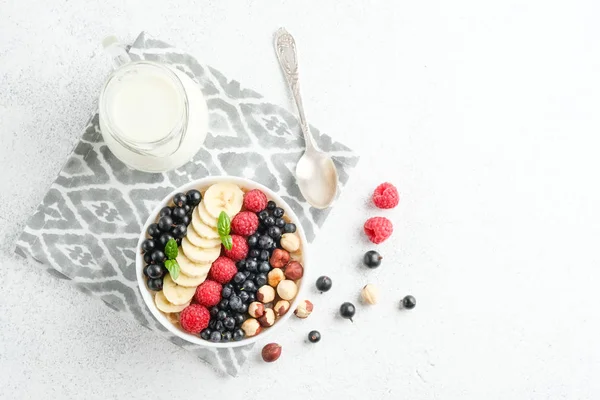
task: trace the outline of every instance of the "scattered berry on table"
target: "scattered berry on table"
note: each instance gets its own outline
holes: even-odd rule
[[[207,308],[201,305],[193,304],[186,307],[180,314],[180,323],[182,328],[186,331],[190,333],[199,333],[203,330],[208,327],[210,319],[210,314]]]
[[[374,217],[367,220],[364,225],[364,231],[367,236],[371,242],[377,244],[381,243],[391,236],[393,232],[393,226],[390,220],[384,217]]]
[[[236,329],[233,333],[233,339],[234,341],[238,341],[243,339],[245,334],[243,330],[241,329]]]
[[[158,227],[158,225],[157,223],[153,223],[149,225],[147,229],[147,234],[153,238],[159,237],[158,236],[162,233]]]
[[[162,278],[164,274],[163,273],[163,269],[161,265],[159,264],[152,264],[147,266],[147,276],[152,279]]]
[[[172,208],[168,207],[165,207],[161,209],[159,213],[159,217],[171,216],[172,212]]]
[[[350,321],[353,321],[352,318],[355,314],[356,309],[354,305],[350,302],[346,302],[341,305],[340,310],[340,314],[343,318],[350,319]]]
[[[154,250],[152,253],[151,258],[154,263],[161,263],[165,261],[166,257],[163,251],[159,250]]]
[[[185,194],[181,193],[178,193],[174,195],[173,199],[173,203],[178,207],[182,207],[187,204],[187,198]]]
[[[268,201],[266,209],[267,208],[269,210],[274,210],[276,208],[276,204],[275,202],[271,200],[272,201]]]
[[[316,284],[317,289],[321,291],[322,292],[326,292],[330,290],[332,286],[332,279],[327,276],[322,276],[317,279]]]
[[[272,213],[273,217],[277,218],[281,218],[284,214],[284,210],[281,208],[280,207],[276,207],[273,211]]]
[[[148,287],[151,291],[161,291],[163,288],[163,279],[161,278],[157,278],[159,279],[148,279],[147,283]]]
[[[267,362],[273,362],[280,358],[282,348],[279,344],[273,343],[269,343],[263,347],[261,354],[264,361]]]
[[[174,238],[179,239],[180,239],[186,236],[187,232],[187,226],[183,224],[179,224],[181,225],[176,225],[171,231],[172,234]]]
[[[320,341],[321,339],[321,335],[319,331],[313,330],[314,331],[310,331],[308,335],[308,340],[312,343],[316,343]]]
[[[231,250],[224,249],[224,255],[235,261],[239,261],[243,259],[248,255],[249,247],[244,237],[237,235],[231,235],[233,245],[232,246]]]
[[[202,200],[202,196],[200,192],[197,190],[193,189],[189,191],[188,191],[186,195],[187,199],[187,204],[188,204],[193,207],[197,206],[201,201]]]
[[[370,268],[376,268],[380,266],[382,258],[383,258],[377,251],[371,250],[369,251],[368,251],[364,254],[363,261],[366,266]]]
[[[171,228],[173,224],[173,219],[169,216],[164,216],[159,219],[158,226],[161,231],[166,232],[170,231]]]
[[[209,340],[213,342],[220,342],[222,338],[222,336],[220,332],[218,331],[213,331],[210,336],[210,338]]]
[[[244,195],[243,205],[246,210],[251,211],[256,213],[264,210],[267,206],[267,198],[265,194],[257,189],[255,189],[248,192]]]
[[[229,258],[221,256],[216,259],[213,263],[210,269],[208,274],[208,278],[222,284],[228,283],[235,275],[237,273],[237,269],[235,263]],[[223,295],[224,299],[230,296]]]
[[[212,280],[207,279],[198,286],[196,290],[195,297],[196,300],[199,304],[210,307],[217,305],[221,299],[221,293],[222,287],[219,283]]]
[[[416,298],[411,295],[406,295],[402,300],[402,307],[409,310],[414,308],[416,305]]]
[[[207,328],[201,331],[203,332],[200,333],[200,337],[205,340],[210,340],[210,337],[212,332],[210,328]]]
[[[231,221],[231,232],[243,236],[249,236],[256,232],[259,225],[258,217],[255,212],[247,211],[242,211],[235,216]]]
[[[284,227],[284,232],[287,233],[295,233],[296,231],[296,225],[292,223],[286,223]]]
[[[373,202],[378,208],[385,209],[389,209],[393,208],[397,206],[399,202],[399,195],[397,190],[395,186],[390,183],[386,182],[379,185],[374,191],[372,198]]]

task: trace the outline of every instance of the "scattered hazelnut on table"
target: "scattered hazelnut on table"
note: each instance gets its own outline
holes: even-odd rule
[[[308,300],[304,300],[300,302],[299,303],[294,313],[298,318],[304,319],[306,318],[312,313],[313,309],[313,304]]]
[[[256,295],[256,299],[263,303],[269,303],[273,301],[275,297],[275,290],[272,286],[265,285],[261,287],[257,291]]]
[[[251,337],[256,335],[262,331],[262,328],[257,319],[251,318],[249,318],[242,324],[241,329],[245,332],[246,336]]]
[[[273,268],[282,268],[286,265],[287,265],[290,260],[290,255],[288,251],[282,249],[276,248],[273,252],[270,259],[270,263]]]
[[[279,344],[273,343],[269,343],[263,347],[261,354],[264,361],[267,362],[273,362],[277,360],[280,356],[281,354],[282,348]]]
[[[262,327],[268,327],[272,326],[275,322],[275,314],[273,310],[269,308],[265,309],[264,315],[257,319]]]
[[[363,287],[363,288],[361,292],[361,296],[364,302],[371,305],[377,304],[379,296],[379,291],[377,287],[372,284],[368,284]]]
[[[287,300],[280,300],[274,305],[274,310],[277,316],[280,317],[286,314],[288,311],[291,305],[290,304]]]
[[[259,318],[263,316],[265,312],[265,308],[263,304],[257,301],[251,303],[248,307],[248,311],[249,315],[255,318]]]
[[[267,276],[269,286],[276,287],[281,281],[285,279],[285,275],[282,269],[278,268],[274,268],[269,272]]]
[[[298,289],[294,281],[290,280],[282,280],[277,287],[277,294],[284,300],[291,300],[297,295]]]
[[[286,278],[294,281],[299,279],[302,278],[303,274],[303,268],[302,264],[296,261],[291,261],[285,268],[284,273]]]
[[[290,233],[284,233],[280,239],[280,243],[283,248],[289,252],[292,253],[296,252],[300,247],[300,242],[299,238],[296,234]]]

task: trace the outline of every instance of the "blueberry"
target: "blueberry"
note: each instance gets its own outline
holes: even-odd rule
[[[284,233],[292,233],[296,232],[296,225],[292,223],[286,223],[284,227]]]
[[[184,208],[180,207],[175,207],[172,212],[171,216],[173,220],[180,223],[187,214]]]
[[[259,221],[264,222],[269,216],[270,218],[270,213],[266,210],[262,210],[258,215]]]
[[[222,336],[220,332],[219,331],[215,331],[211,333],[210,337],[210,341],[215,342],[220,342],[222,338]]]
[[[247,304],[242,303],[242,306],[239,311],[240,311],[240,312],[245,314],[248,310],[249,305]]]
[[[169,216],[164,216],[159,219],[158,226],[160,230],[164,232],[168,232],[170,230],[173,223],[173,219]]]
[[[216,324],[215,322],[215,327],[214,329],[220,332],[224,331],[224,329],[225,329],[222,321],[217,320]]]
[[[325,276],[322,276],[317,279],[316,284],[317,289],[321,291],[321,292],[325,292],[331,289],[332,285],[332,281],[329,277]]]
[[[201,194],[198,190],[192,189],[193,190],[188,191],[186,195],[187,199],[187,204],[188,204],[192,206],[196,206],[200,203],[202,199],[202,195]]]
[[[242,290],[250,292],[253,292],[257,290],[255,283],[251,280],[247,280],[243,283]]]
[[[159,250],[154,250],[152,253],[151,258],[154,263],[162,263],[165,261],[166,257],[163,251]]]
[[[352,303],[348,302],[346,302],[341,305],[340,309],[340,313],[343,318],[350,319],[352,322],[352,318],[355,314],[355,310],[356,311],[355,307]]]
[[[164,233],[159,237],[158,242],[161,248],[164,249],[167,243],[170,239],[174,239],[174,238],[171,234],[167,233]]]
[[[235,321],[235,325],[239,327],[240,326],[242,325],[246,318],[244,315],[244,314],[239,313],[235,313],[233,317]]]
[[[212,332],[211,329],[207,328],[201,331],[203,332],[200,333],[200,337],[205,340],[209,340]]]
[[[234,341],[238,341],[243,339],[245,334],[243,330],[241,329],[236,329],[233,334],[233,339]]]
[[[225,328],[229,330],[233,329],[235,326],[236,321],[235,320],[233,317],[226,317],[223,322]]]
[[[245,281],[246,277],[244,273],[243,272],[239,272],[233,277],[233,281],[236,283],[240,283]]]
[[[159,229],[157,224],[155,223],[153,223],[149,225],[147,229],[147,234],[152,237],[155,238],[159,236],[160,236],[161,232]]]
[[[227,318],[227,314],[224,310],[220,310],[217,314],[216,316],[217,320],[222,321],[226,318]]]
[[[243,303],[248,303],[249,297],[249,296],[248,292],[242,291],[239,295],[239,296]]]
[[[320,332],[314,330],[308,333],[308,340],[313,343],[316,343],[320,341],[321,340],[321,336]]]
[[[178,225],[176,225],[171,231],[172,235],[176,238],[180,239],[186,236],[187,232],[187,226],[182,224]]]
[[[248,302],[247,302],[248,304],[253,302],[256,301],[256,296],[254,292],[250,292],[249,294],[248,292]]]
[[[256,276],[256,274],[254,273],[250,273],[246,275],[246,280],[249,280],[254,281],[254,280]],[[243,285],[242,286],[243,288]]]
[[[268,230],[268,235],[272,238],[276,240],[280,238],[282,234],[281,229],[276,226],[271,226]]]
[[[163,279],[161,278],[157,278],[159,279],[148,279],[147,283],[148,287],[151,291],[161,291],[163,287]]]
[[[268,280],[266,274],[258,274],[254,280],[256,287],[260,287],[266,285]]]
[[[189,225],[191,221],[191,217],[187,215],[185,215],[182,219],[182,224],[186,225],[187,226]]]
[[[221,294],[222,298],[226,299],[230,297],[233,291],[231,287],[223,287]]]
[[[258,271],[261,273],[268,273],[271,269],[271,267],[268,261],[264,261],[262,262],[261,262],[258,268]]]
[[[172,208],[168,207],[165,207],[161,209],[159,213],[159,217],[170,216],[171,216],[172,212]]]
[[[211,317],[216,317],[216,316],[219,312],[219,308],[218,306],[214,306],[210,309],[210,313]]]
[[[258,265],[257,261],[253,260],[247,260],[246,263],[246,270],[251,272],[255,272],[257,271]]]
[[[146,264],[150,264],[155,263],[153,262],[151,257],[152,253],[145,253],[143,256],[144,261]]]
[[[232,311],[241,312],[243,303],[241,299],[236,295],[232,295],[229,301],[229,305]]]
[[[262,249],[268,250],[271,246],[274,243],[272,238],[266,235],[264,235],[260,237],[258,242],[258,246]]]
[[[162,278],[164,274],[163,273],[163,269],[161,265],[159,264],[152,264],[148,266],[147,272],[147,276],[152,279],[155,279]]]
[[[208,329],[209,327],[212,330],[216,329],[215,328],[215,327],[217,320],[215,319],[211,319],[209,323]]]
[[[377,268],[381,263],[382,258],[383,258],[377,251],[371,250],[372,251],[368,251],[364,254],[363,261],[363,262],[367,267],[372,268]]]
[[[270,227],[275,225],[275,220],[272,216],[268,216],[263,222],[263,223],[266,227]]]
[[[249,257],[258,258],[260,254],[260,250],[256,249],[253,249],[249,251],[248,255]]]
[[[275,226],[276,226],[281,229],[283,229],[285,227],[286,223],[284,219],[282,218],[277,218],[275,221]]]
[[[406,295],[402,300],[402,305],[404,308],[409,310],[414,308],[416,305],[416,299],[411,295]]]
[[[284,210],[282,209],[283,208],[277,207],[273,210],[272,214],[275,218],[279,218],[283,217],[284,213]]]
[[[266,250],[262,250],[260,253],[259,257],[258,257],[260,261],[268,261],[270,257],[269,251]]]
[[[219,309],[222,310],[226,310],[229,306],[229,300],[227,299],[221,299],[221,300],[218,305]]]
[[[268,201],[267,205],[267,209],[270,210],[274,210],[276,208],[276,204],[275,202],[271,200],[272,201]]]
[[[238,271],[242,271],[246,269],[246,260],[241,260],[237,262],[236,265]]]
[[[178,193],[174,195],[173,199],[173,203],[178,207],[182,207],[187,204],[187,198],[185,194],[181,193]]]
[[[226,331],[222,333],[222,342],[228,342],[232,340],[232,333],[228,331]]]
[[[259,236],[255,234],[254,234],[250,236],[249,236],[247,240],[248,246],[251,248],[255,247],[257,245]]]

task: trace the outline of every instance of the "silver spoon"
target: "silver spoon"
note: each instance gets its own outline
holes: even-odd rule
[[[316,208],[323,209],[329,207],[336,197],[338,176],[336,168],[331,157],[317,148],[309,128],[305,115],[300,93],[298,79],[298,66],[295,40],[284,28],[280,28],[275,34],[275,46],[277,57],[293,95],[299,114],[301,130],[304,136],[306,148],[296,167],[296,179],[301,192],[310,205]]]

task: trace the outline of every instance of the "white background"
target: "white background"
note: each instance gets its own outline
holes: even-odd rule
[[[599,241],[600,237],[599,143],[600,121],[600,3],[596,1],[511,0],[311,1],[0,0],[0,268],[0,399],[104,399],[119,398],[202,399],[314,399],[335,396],[351,399],[591,399],[600,397]],[[82,132],[85,121],[95,109],[98,91],[110,68],[98,45],[104,36],[112,33],[129,42],[143,29],[186,50],[276,102],[294,110],[272,49],[272,33],[283,25],[296,37],[300,53],[301,85],[309,120],[323,131],[360,152],[362,160],[312,248],[316,268],[334,278],[334,290],[324,295],[311,295],[317,309],[307,321],[294,318],[276,339],[285,349],[276,365],[259,362],[257,349],[238,378],[222,378],[191,355],[132,322],[122,320],[108,308],[12,254],[13,243]],[[371,248],[360,233],[364,219],[383,214],[395,223],[394,237],[378,248],[385,258],[381,268],[371,271],[358,266],[362,253]],[[379,306],[359,306],[354,324],[334,317],[340,303],[355,300],[360,288],[369,281],[379,286],[384,296]],[[395,183],[402,194],[401,206],[392,211],[378,211],[367,204],[371,190],[384,179]],[[398,311],[397,302],[409,292],[419,301],[414,311]],[[317,346],[303,343],[310,329],[320,329],[324,338]]]

